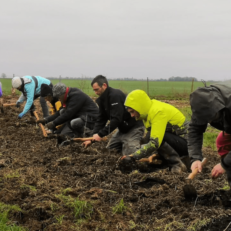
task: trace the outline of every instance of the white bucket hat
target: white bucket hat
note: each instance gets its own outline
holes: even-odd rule
[[[21,81],[20,77],[14,77],[12,80],[12,86],[13,88],[17,88],[21,86],[22,85],[22,81]]]

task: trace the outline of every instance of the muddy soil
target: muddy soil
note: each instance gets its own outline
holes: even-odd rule
[[[134,171],[129,174],[124,174],[118,169],[117,162],[121,154],[106,150],[106,142],[93,144],[90,148],[84,149],[79,143],[57,148],[55,139],[43,138],[39,127],[31,123],[29,115],[20,120],[16,117],[22,110],[13,107],[5,109],[5,114],[1,114],[0,119],[0,201],[7,204],[15,204],[22,208],[22,212],[11,212],[10,217],[15,223],[32,231],[41,230],[84,230],[112,231],[117,230],[198,230],[209,230],[214,231],[224,230],[229,224],[231,220],[231,204],[229,192],[221,189],[226,185],[225,175],[213,182],[210,177],[210,172],[213,166],[219,162],[219,157],[212,149],[204,148],[204,156],[208,157],[209,161],[203,172],[193,182],[198,194],[197,198],[191,201],[185,200],[182,188],[186,184],[185,179],[188,174],[174,175],[164,166],[153,166],[150,171]],[[83,210],[77,215],[72,202],[77,198],[90,206],[90,210]],[[125,209],[118,213],[112,208],[119,203],[123,199]],[[12,99],[4,99],[6,103]]]

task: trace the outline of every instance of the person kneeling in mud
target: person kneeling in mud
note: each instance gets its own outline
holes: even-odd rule
[[[151,156],[154,151],[157,151],[160,156],[165,159],[171,168],[171,173],[180,173],[187,170],[185,164],[181,161],[181,157],[188,157],[187,142],[186,138],[187,132],[187,123],[184,115],[177,109],[171,105],[155,100],[151,100],[145,92],[141,90],[133,90],[127,97],[125,101],[125,105],[129,113],[138,120],[142,120],[147,130],[149,130],[148,135],[149,142],[141,147],[138,151],[127,156],[123,156],[120,161],[120,164],[125,166],[134,163],[135,161],[148,156]]]
[[[198,168],[199,172],[203,171],[202,170],[202,162],[203,157],[202,153],[203,135],[209,123],[213,127],[221,131],[218,136],[216,140],[216,144],[219,154],[221,158],[221,162],[214,166],[211,172],[212,178],[216,178],[226,172],[229,186],[231,187],[231,100],[231,88],[227,86],[218,84],[214,84],[212,85],[199,88],[193,92],[190,96],[190,102],[192,113],[191,121],[189,125],[188,142],[188,147],[190,159],[192,164],[191,167],[192,170]]]
[[[38,121],[38,123],[46,124],[47,128],[52,130],[57,126],[64,124],[61,128],[57,130],[57,134],[61,134],[64,139],[60,139],[60,142],[64,141],[65,137],[67,136],[71,138],[74,137],[92,136],[91,132],[94,127],[95,122],[98,115],[98,107],[90,97],[77,88],[66,87],[66,85],[62,83],[57,83],[53,88],[52,92],[54,97],[58,98],[61,102],[62,106],[55,114]]]

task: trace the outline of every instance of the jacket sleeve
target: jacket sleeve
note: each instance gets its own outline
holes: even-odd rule
[[[24,86],[27,95],[27,99],[26,103],[24,107],[23,113],[26,114],[30,109],[33,103],[34,99],[35,89],[35,84],[33,80],[31,83],[25,84],[25,88]]]
[[[207,125],[208,124],[200,125],[195,124],[191,121],[189,125],[188,132],[188,150],[191,163],[192,163],[197,160],[201,160],[200,161],[203,159],[202,152],[203,138],[203,134],[205,131],[207,127]]]
[[[68,102],[68,105],[64,112],[65,113],[63,113],[53,121],[54,125],[57,126],[66,122],[74,118],[77,112],[81,111],[81,107],[82,108],[84,104],[86,99],[84,95],[85,94],[78,93],[80,94],[77,94],[70,99],[70,102]]]
[[[116,129],[118,126],[123,120],[123,116],[125,108],[122,100],[121,101],[119,97],[112,97],[112,99],[110,101],[110,123],[108,126],[104,126],[98,133],[99,136],[102,137],[106,136]]]
[[[162,112],[158,112],[151,120],[151,127],[150,140],[148,144],[142,145],[141,149],[137,150],[134,154],[131,155],[136,159],[140,159],[151,155],[153,151],[157,150],[160,146],[163,140],[167,124],[167,119],[166,115]]]
[[[54,114],[49,116],[45,118],[47,123],[53,121],[60,116],[60,111],[56,111]]]
[[[17,102],[22,103],[26,100],[26,97],[22,94],[21,94],[18,100],[17,101]]]

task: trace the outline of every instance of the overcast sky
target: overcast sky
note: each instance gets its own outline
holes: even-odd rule
[[[172,76],[192,76],[201,79],[218,79],[223,80],[231,78],[231,0],[225,0],[119,0],[36,0],[6,0],[1,2],[0,25],[0,74],[5,73],[9,76],[14,75],[40,75],[46,77],[52,76],[75,77],[85,76],[93,77],[99,74],[105,75],[109,78],[120,77],[147,78],[168,78]]]

